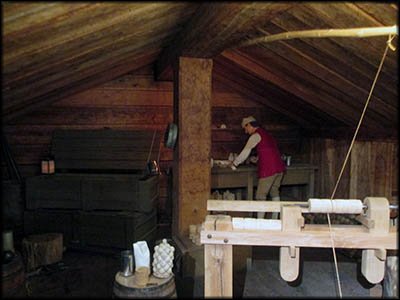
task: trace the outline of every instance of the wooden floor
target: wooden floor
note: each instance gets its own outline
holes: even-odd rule
[[[247,271],[243,293],[243,297],[319,297],[323,298],[328,297],[340,297],[332,251],[332,249],[320,248],[301,248],[300,276],[294,281],[290,283],[283,280],[279,273],[279,247],[253,247],[253,262],[251,270]],[[372,287],[362,276],[360,272],[360,264],[357,260],[348,258],[336,252],[338,263],[339,281],[340,279],[342,297],[370,297],[369,289]]]
[[[253,247],[253,261],[250,269],[234,276],[234,297],[246,297],[250,298],[257,297],[269,298],[284,297],[318,297],[322,298],[329,297],[339,298],[335,271],[331,249],[321,249],[305,248],[301,249],[301,259],[300,276],[294,283],[288,283],[281,279],[279,272],[279,247]],[[114,277],[120,266],[120,251],[97,253],[89,251],[66,250],[61,263],[42,268],[40,272],[31,273],[25,282],[28,297],[84,297],[109,298],[113,297],[113,289]],[[351,259],[337,252],[341,288],[343,297],[370,298],[369,290],[372,286],[362,276],[360,270],[360,262],[355,259]],[[186,285],[184,290],[176,277],[178,297],[204,298],[204,276],[197,276],[192,279],[192,286]],[[204,256],[200,251],[196,257],[198,265],[204,263]]]
[[[25,280],[26,293],[27,297],[46,297],[56,298],[60,297],[75,298],[111,298],[113,295],[113,287],[114,277],[119,268],[119,258],[118,251],[106,253],[98,253],[85,251],[67,250],[63,255],[63,260],[56,264],[40,268],[34,272],[30,273]]]
[[[279,247],[253,247],[253,258],[251,268],[243,273],[239,274],[234,274],[234,297],[253,298],[259,297],[264,298],[297,298],[306,298],[310,297],[325,298],[340,298],[337,282],[335,268],[331,249],[325,249],[305,248],[301,249],[300,275],[297,280],[291,283],[284,281],[281,277],[279,271]],[[339,277],[341,284],[342,298],[370,298],[370,288],[374,286],[366,281],[363,277],[360,270],[361,266],[358,259],[346,257],[336,250],[338,262]],[[204,278],[197,277],[194,284],[193,297],[204,297]]]

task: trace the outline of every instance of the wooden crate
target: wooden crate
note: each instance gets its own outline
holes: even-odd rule
[[[87,246],[97,246],[123,248],[132,248],[132,243],[142,240],[145,240],[150,243],[154,239],[157,226],[157,219],[156,210],[154,210],[150,213],[127,213],[105,212],[81,212],[79,222],[80,230],[81,244]]]
[[[40,208],[81,209],[83,208],[81,198],[81,176],[55,174],[53,175],[44,175],[26,178],[25,193],[26,209],[31,210]]]
[[[138,175],[121,175],[91,174],[82,179],[82,200],[84,204],[84,210],[127,210],[131,211],[135,210],[135,200],[137,193],[137,182],[139,178]]]
[[[135,200],[135,210],[141,212],[150,212],[154,209],[155,205],[155,200],[158,198],[160,190],[159,183],[159,175],[152,176],[140,179],[137,183],[137,192]]]
[[[157,160],[161,138],[164,136],[162,131],[134,130],[130,131],[109,129],[101,130],[64,130],[60,129],[54,131],[52,137],[52,142],[51,153],[55,158],[55,163],[56,173],[64,169],[70,173],[76,170],[98,170],[98,173],[104,173],[112,170],[115,171],[126,170],[130,171],[135,170],[142,171],[147,168],[147,162],[153,160]]]
[[[66,240],[73,239],[78,246],[98,246],[124,248],[131,248],[133,242],[140,240],[152,240],[155,236],[157,225],[157,216],[155,206],[159,193],[159,175],[148,175],[147,162],[158,159],[158,153],[162,135],[161,131],[78,130],[55,130],[53,134],[51,152],[55,159],[56,174],[32,177],[26,180],[26,230],[30,233],[44,233],[50,231],[61,232],[66,235]],[[34,212],[28,210],[47,210]]]
[[[64,209],[101,210],[151,212],[155,206],[155,201],[159,194],[159,176],[157,175],[146,177],[140,175],[128,174],[72,174],[63,174],[45,175],[27,178],[26,183],[26,208],[30,210],[42,208],[45,209]]]
[[[84,210],[94,210],[133,211],[149,213],[155,208],[155,200],[159,194],[159,176],[157,175],[144,178],[139,175],[120,174],[116,175],[97,174],[84,177],[82,181],[82,200],[84,204]]]
[[[38,234],[47,233],[57,232],[63,234],[63,243],[67,245],[72,242],[79,240],[79,231],[77,226],[78,216],[76,211],[66,210],[38,210],[30,211],[26,210],[24,213],[24,235]]]

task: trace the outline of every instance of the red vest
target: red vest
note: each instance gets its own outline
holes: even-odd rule
[[[286,168],[284,161],[281,158],[281,156],[275,140],[265,129],[261,128],[257,128],[255,132],[261,136],[261,141],[257,144],[256,148],[258,156],[258,177],[263,178],[271,176],[277,173],[285,172]]]

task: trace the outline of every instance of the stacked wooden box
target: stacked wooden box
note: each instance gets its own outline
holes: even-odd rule
[[[53,133],[52,146],[51,152],[54,157],[56,170],[55,174],[35,176],[26,179],[25,198],[26,209],[24,213],[24,228],[25,234],[31,234],[51,232],[62,232],[64,236],[64,243],[86,246],[98,246],[124,248],[130,248],[133,242],[140,240],[145,240],[149,242],[154,239],[157,227],[157,212],[156,203],[159,193],[159,175],[150,172],[148,168],[148,161],[157,160],[161,136],[161,132],[98,130],[60,130]]]

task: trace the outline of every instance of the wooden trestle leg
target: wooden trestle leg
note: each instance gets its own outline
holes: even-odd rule
[[[289,282],[294,281],[298,277],[299,271],[300,251],[300,247],[290,246],[280,247],[280,274],[283,279]],[[281,213],[282,231],[300,231],[302,226],[304,226],[304,219],[301,214],[301,208],[297,206],[291,206],[281,205]]]
[[[204,261],[205,269],[205,274],[206,274],[204,282],[205,288],[204,297],[233,297],[233,282],[232,251],[232,245],[206,244],[204,246],[205,263]],[[221,231],[232,231],[232,226],[231,217],[227,215],[207,215],[205,220],[204,227],[205,231],[212,231],[216,230]]]
[[[383,235],[389,233],[390,219],[390,213],[389,204],[386,198],[370,197],[364,198],[364,202],[368,207],[366,218],[370,220],[368,230],[371,234],[371,238],[374,235]],[[366,249],[362,251],[362,259],[361,272],[370,283],[378,283],[383,280],[385,271],[386,251],[385,249]]]

